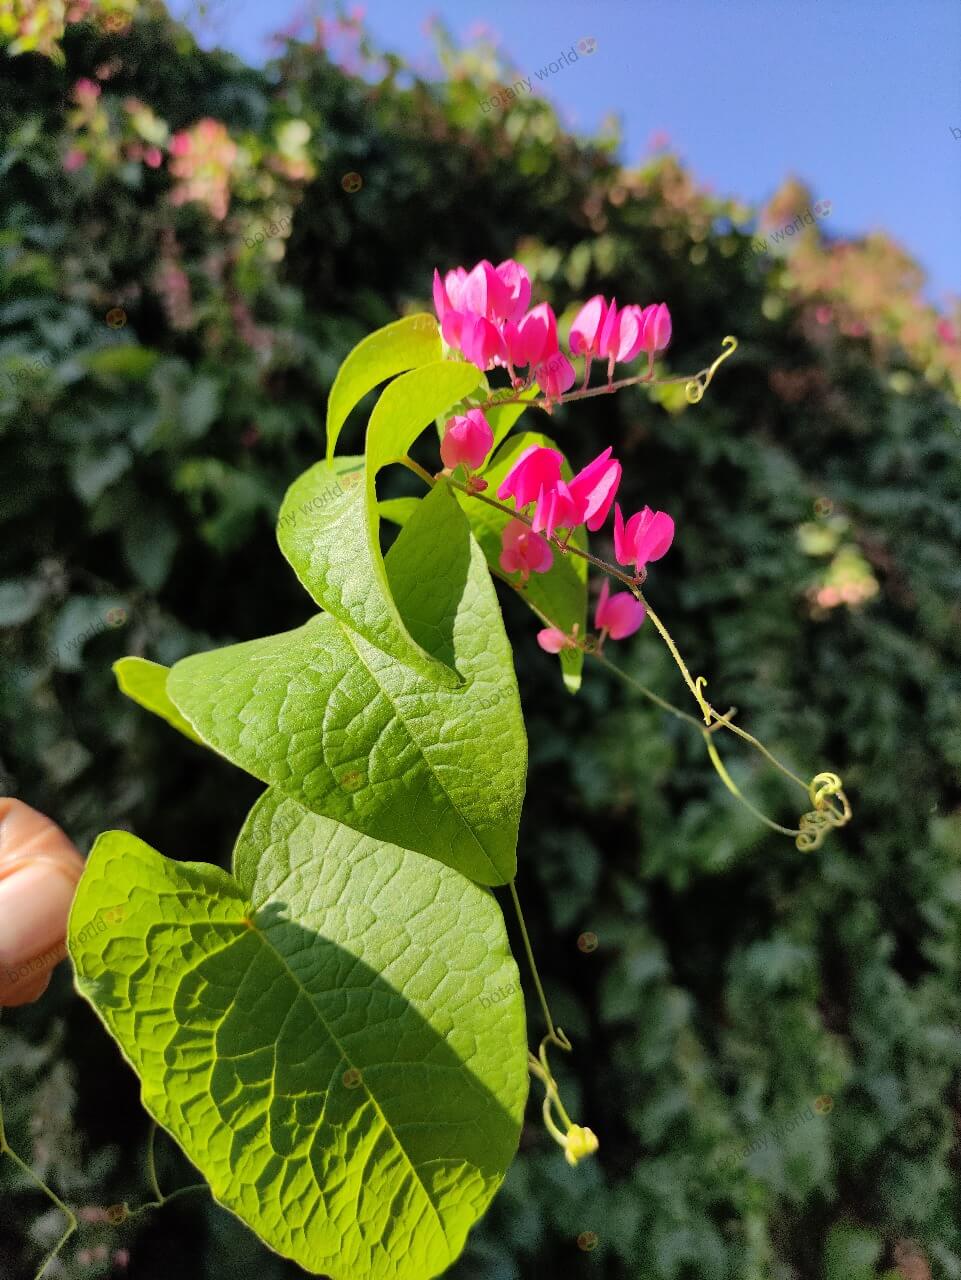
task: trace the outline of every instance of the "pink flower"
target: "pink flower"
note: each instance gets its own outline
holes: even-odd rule
[[[440,446],[441,457],[445,467],[452,470],[462,463],[471,470],[477,469],[483,464],[493,445],[493,433],[482,411],[478,409],[472,409],[464,416],[455,416],[450,420]]]
[[[496,491],[501,500],[512,495],[519,510],[531,504],[535,504],[531,527],[535,533],[543,531],[551,538],[557,526],[572,528],[578,522],[577,509],[566,484],[561,478],[562,455],[558,451],[542,446],[530,446],[518,458]]]
[[[541,446],[531,445],[521,453],[499,486],[496,494],[502,501],[509,496],[514,497],[518,509],[526,507],[529,503],[538,501],[542,491],[556,489],[561,480],[562,455],[556,450]]]
[[[73,97],[81,105],[92,104],[101,96],[101,86],[91,79],[85,77],[78,80],[73,87]]]
[[[595,626],[613,640],[621,640],[633,634],[640,628],[646,616],[646,607],[629,592],[619,592],[611,597],[609,580],[605,578],[603,582],[595,613]]]
[[[539,646],[545,651],[552,654],[556,654],[567,648],[572,648],[576,647],[572,638],[557,628],[549,627],[539,631],[536,638]]]
[[[583,355],[585,359],[585,386],[589,380],[591,364],[594,357],[599,354],[599,344],[601,331],[608,312],[608,305],[602,295],[596,295],[581,307],[571,327],[569,344],[572,355]]]
[[[623,565],[635,564],[639,571],[649,562],[658,560],[670,549],[675,533],[675,521],[665,512],[654,512],[647,506],[640,512],[630,517],[625,525],[619,504],[615,504],[615,525],[614,534],[615,556],[618,562]]]
[[[86,162],[86,156],[84,152],[75,148],[71,148],[66,154],[63,161],[63,167],[66,172],[75,172],[84,166]]]
[[[572,529],[580,522],[577,508],[567,484],[561,479],[552,489],[542,488],[538,496],[532,519],[532,529],[536,532],[545,532],[548,538],[552,537],[557,527]]]
[[[163,157],[159,148],[155,146],[148,146],[144,152],[144,161],[150,168],[155,169],[161,165]]]
[[[558,351],[545,362],[536,366],[534,370],[534,378],[548,400],[557,399],[573,386],[576,379],[576,371],[564,355]]]
[[[522,366],[526,365],[537,366],[548,360],[559,352],[555,315],[549,304],[541,303],[524,316],[517,327],[515,344],[512,353],[512,363]]]
[[[585,522],[589,530],[593,532],[599,529],[606,519],[617,492],[622,474],[621,464],[611,457],[613,448],[609,446],[606,450],[574,476],[569,485],[569,491],[578,512],[577,523]]]
[[[440,323],[451,310],[465,316],[480,316],[494,324],[515,323],[523,316],[530,301],[531,285],[526,270],[510,258],[495,267],[485,258],[468,273],[462,266],[447,273],[443,280],[435,269],[433,289],[435,309]]]
[[[612,380],[615,363],[632,361],[642,348],[642,308],[631,304],[618,313],[615,299],[612,301],[600,329],[598,340],[598,349],[600,356],[608,358],[608,380]]]
[[[512,518],[502,530],[502,549],[499,561],[502,569],[508,573],[521,572],[522,581],[526,582],[531,572],[546,573],[553,565],[553,555],[546,541],[521,521]]]
[[[444,318],[448,311],[458,311],[462,287],[467,275],[465,268],[460,267],[448,272],[442,280],[438,271],[435,268],[433,284],[433,294],[435,309],[439,322],[443,325]]]
[[[572,355],[598,355],[598,342],[602,326],[607,314],[608,306],[602,295],[595,295],[581,307],[571,327],[569,344]]]
[[[535,503],[532,524],[533,530],[552,536],[557,527],[571,529],[584,522],[593,532],[603,524],[613,502],[622,472],[620,464],[611,457],[613,451],[610,447],[579,472],[568,485],[561,478],[562,455],[557,450],[534,445],[522,452],[498,488],[497,495],[501,500],[512,495],[519,510]]]
[[[523,317],[529,304],[531,295],[531,284],[527,271],[513,259],[507,259],[496,267],[495,271],[501,286],[497,293],[497,313],[496,318],[509,322],[517,322]]]
[[[670,313],[666,304],[651,304],[643,309],[641,316],[641,337],[639,349],[646,351],[652,364],[654,352],[664,349],[669,344],[672,334],[672,325]]]
[[[448,331],[457,333],[457,342],[449,344],[459,346],[466,359],[474,364],[482,371],[486,371],[499,364],[507,363],[507,352],[503,338],[495,325],[482,316],[467,313],[460,315],[450,311],[445,318],[442,328],[447,341]]]

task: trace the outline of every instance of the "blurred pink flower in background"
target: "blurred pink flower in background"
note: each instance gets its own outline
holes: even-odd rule
[[[204,204],[215,218],[221,220],[226,217],[230,200],[230,175],[238,155],[238,149],[222,122],[207,117],[190,128],[179,132],[170,139],[169,150],[171,155],[170,172],[178,181],[171,193],[172,204],[179,205],[192,201]]]

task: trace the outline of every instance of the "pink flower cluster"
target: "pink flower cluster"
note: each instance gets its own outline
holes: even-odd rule
[[[447,272],[443,279],[435,269],[433,287],[435,309],[445,342],[484,372],[496,367],[506,367],[515,386],[534,380],[549,401],[559,398],[575,384],[575,369],[559,346],[555,313],[547,302],[528,310],[532,285],[526,270],[511,258],[495,267],[485,258],[469,272],[463,266]],[[608,381],[612,381],[615,364],[630,361],[646,351],[651,372],[654,354],[668,345],[671,337],[671,318],[666,304],[628,305],[619,311],[615,299],[608,303],[598,294],[582,306],[573,323],[570,336],[570,354],[585,357],[585,387],[594,357],[608,360]],[[516,370],[528,369],[527,378],[521,378]]]
[[[643,581],[647,564],[664,556],[674,540],[675,524],[669,514],[646,507],[626,519],[615,500],[623,469],[609,446],[567,482],[562,476],[564,457],[556,449],[532,444],[519,455],[496,491],[501,503],[510,497],[525,519],[513,518],[503,528],[500,564],[506,574],[519,573],[522,586],[533,573],[547,573],[553,566],[552,540],[563,553],[573,532],[582,525],[596,533],[614,508],[614,557],[620,565],[634,567],[633,582]],[[510,258],[496,267],[485,259],[469,272],[461,266],[442,277],[435,270],[433,288],[435,307],[445,342],[483,370],[505,367],[515,386],[535,380],[550,403],[574,385],[575,370],[558,345],[556,317],[546,302],[528,310],[532,287],[526,270]],[[650,369],[656,352],[666,347],[671,337],[671,316],[665,303],[621,308],[597,294],[581,307],[571,327],[570,354],[584,357],[586,387],[593,358],[607,360],[609,385],[616,365],[646,352]],[[472,493],[487,487],[484,479],[470,474],[482,468],[493,446],[493,432],[481,409],[450,419],[441,442],[441,458],[448,471],[464,467]],[[624,639],[642,626],[647,609],[630,591],[612,595],[605,579],[594,616],[601,638]],[[538,634],[540,646],[553,654],[578,644],[577,639],[549,626]],[[520,367],[530,370],[525,380],[517,374]]]
[[[569,534],[582,523],[593,533],[601,527],[613,505],[615,513],[614,542],[616,560],[623,565],[634,565],[637,578],[641,577],[647,563],[661,558],[669,548],[674,538],[674,520],[664,512],[653,512],[648,506],[625,521],[620,506],[614,501],[623,470],[609,447],[566,483],[561,477],[562,454],[548,447],[535,445],[523,450],[497,490],[498,499],[513,497],[518,509],[531,511],[530,529],[552,539],[560,527]]]
[[[207,117],[188,128],[174,134],[169,143],[171,174],[178,180],[171,193],[171,203],[177,206],[193,200],[205,204],[216,219],[222,220],[226,217],[230,200],[230,177],[238,156],[238,148],[231,138],[225,125],[220,121]]]
[[[595,612],[595,624],[600,634],[600,644],[608,637],[614,641],[626,638],[638,631],[646,616],[646,607],[629,592],[621,592],[611,595],[609,581],[604,578]],[[577,647],[577,639],[554,627],[541,629],[537,636],[538,645],[547,652],[556,654],[564,649]]]

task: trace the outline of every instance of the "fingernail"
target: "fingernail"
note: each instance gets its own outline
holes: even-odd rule
[[[75,888],[70,878],[57,869],[48,865],[24,865],[0,880],[0,964],[11,966],[25,963],[42,954],[65,937],[67,917]]]

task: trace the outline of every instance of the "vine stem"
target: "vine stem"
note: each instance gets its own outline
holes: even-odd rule
[[[135,1218],[148,1211],[161,1208],[175,1199],[187,1194],[208,1189],[208,1183],[198,1183],[179,1188],[166,1195],[161,1195],[157,1201],[150,1201],[131,1211],[126,1205],[122,1205],[124,1212],[118,1223]]]
[[[542,399],[525,399],[523,393],[530,388],[530,382],[519,388],[513,397],[498,398],[495,394],[475,407],[482,409],[520,403],[543,410],[550,415],[554,405],[565,404],[614,393],[622,389],[637,385],[655,387],[685,383],[688,402],[694,404],[701,400],[718,367],[737,347],[737,339],[727,335],[722,341],[723,351],[712,364],[691,375],[681,375],[660,379],[653,379],[651,369],[646,373],[592,388],[583,387],[575,391],[563,394],[555,400],[546,397]]]
[[[702,728],[702,733],[709,756],[716,771],[727,789],[757,818],[763,823],[776,832],[792,837],[797,837],[800,833],[799,829],[789,829],[771,820],[758,810],[740,791],[729,775],[716,749],[709,730]]]
[[[697,682],[694,681],[669,632],[642,593],[638,592],[638,597],[644,605],[650,618],[667,646],[675,662],[702,711],[706,725],[710,725],[712,709],[706,702],[700,691],[700,687],[703,677],[699,677]]]
[[[0,1156],[6,1155],[26,1176],[32,1183],[45,1193],[50,1200],[67,1218],[67,1229],[45,1257],[36,1275],[35,1280],[40,1280],[49,1265],[60,1252],[66,1243],[78,1228],[78,1221],[74,1213],[56,1194],[10,1146],[6,1134],[1,1099],[0,1102]]]
[[[149,1181],[158,1201],[162,1203],[164,1198],[157,1177],[155,1159],[155,1141],[157,1130],[157,1123],[152,1120],[149,1133],[147,1151],[147,1169]]]
[[[119,1225],[150,1210],[162,1208],[167,1203],[185,1194],[207,1189],[208,1183],[192,1184],[175,1190],[165,1196],[160,1188],[156,1170],[155,1143],[159,1125],[152,1120],[148,1138],[146,1163],[148,1180],[156,1198],[141,1205],[135,1209],[130,1209],[126,1203],[114,1207],[113,1219],[114,1225]]]
[[[533,953],[525,920],[516,888],[515,878],[509,882],[509,889],[521,932],[526,955],[536,988],[548,1031],[548,1038],[563,1049],[570,1051],[571,1044],[561,1028],[555,1028],[549,1009]]]

